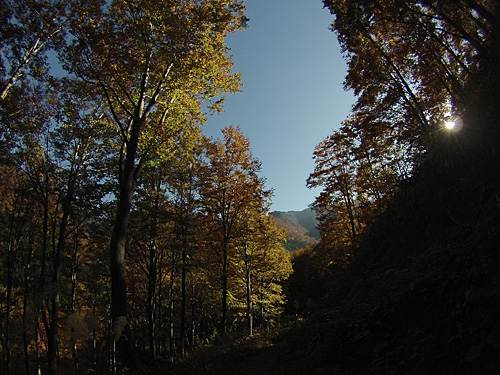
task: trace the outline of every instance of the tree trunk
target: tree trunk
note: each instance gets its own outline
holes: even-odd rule
[[[180,352],[182,358],[185,354],[186,330],[186,279],[187,257],[187,240],[185,237],[184,222],[183,224],[183,228],[182,251],[182,259],[181,282],[181,305],[180,336],[181,340],[180,345],[181,345]]]
[[[24,359],[26,375],[30,375],[31,373],[30,369],[29,350],[29,346],[30,342],[28,336],[28,304],[29,292],[30,288],[28,284],[29,283],[30,275],[31,261],[35,250],[34,245],[34,240],[32,236],[30,236],[28,257],[26,261],[24,274],[23,299],[23,312],[22,316],[23,330],[23,341]]]
[[[156,321],[155,317],[156,313],[156,298],[157,276],[157,269],[156,244],[153,244],[150,249],[149,258],[149,269],[148,292],[148,302],[147,306],[148,320],[148,329],[150,350],[150,354],[153,359],[156,358]]]
[[[75,248],[72,258],[71,277],[71,298],[70,302],[71,308],[71,313],[74,314],[75,312],[76,287],[77,285],[77,268],[78,240],[78,236],[75,237],[76,241]],[[79,371],[78,360],[77,345],[75,341],[72,346],[72,350],[74,371],[74,375],[78,375]]]
[[[124,364],[133,371],[137,370],[140,366],[140,362],[138,353],[132,342],[131,333],[127,318],[127,292],[126,279],[125,256],[127,234],[133,195],[140,168],[135,166],[135,161],[138,144],[138,140],[140,129],[142,124],[138,122],[133,122],[130,138],[127,143],[125,161],[121,169],[120,180],[120,189],[110,245],[111,302],[111,315],[116,343],[116,347],[121,357]]]
[[[260,299],[260,308],[261,326],[261,333],[265,332],[264,331],[265,326],[264,317],[264,306],[263,297],[264,281],[261,277],[261,283],[260,288],[261,286]]]
[[[92,365],[93,372],[94,374],[98,374],[97,365],[97,330],[95,326],[94,326],[92,330],[92,345],[91,349]],[[97,302],[95,297],[94,295],[92,307],[93,319],[95,318],[96,314]]]
[[[188,341],[187,326],[186,322],[187,317],[187,283],[188,261],[188,246],[190,245],[188,241],[188,235],[191,231],[193,203],[193,165],[191,164],[188,171],[188,185],[187,192],[185,199],[181,200],[184,207],[181,207],[181,227],[182,249],[181,289],[181,318],[180,325],[181,347],[181,357],[185,357],[186,345]],[[181,193],[181,197],[185,195]]]
[[[27,295],[26,291],[25,291],[23,299],[23,314],[22,318],[23,324],[23,341],[24,359],[26,375],[30,375],[30,371],[29,350],[29,342],[27,334]],[[26,280],[25,278],[25,282],[26,284]]]
[[[117,370],[116,351],[116,340],[112,340],[111,351],[110,350],[111,355],[110,358],[111,374],[113,375],[117,375]]]
[[[152,243],[149,248],[149,263],[148,270],[149,274],[148,281],[148,295],[147,310],[148,318],[149,350],[151,358],[155,359],[157,356],[157,339],[156,335],[157,329],[157,322],[156,318],[157,308],[158,269],[159,258],[158,249],[156,243],[158,232],[159,195],[156,193],[155,200],[152,221],[152,225],[150,229],[150,236]],[[160,192],[160,184],[157,182],[156,191]]]
[[[163,262],[161,259],[158,263],[158,272],[159,278],[158,282],[157,301],[158,309],[157,318],[158,316],[157,324],[160,330],[163,330],[163,278],[163,268],[162,266]],[[165,336],[163,334],[158,337],[158,343],[157,352],[162,353],[166,345]]]
[[[10,345],[10,319],[12,296],[14,274],[13,276],[14,254],[12,240],[11,236],[13,232],[10,230],[9,238],[7,246],[7,257],[6,261],[7,279],[6,303],[5,322],[4,332],[3,349],[5,361],[6,373],[8,375],[10,375],[10,356],[11,352]]]
[[[128,225],[133,189],[122,191],[119,199],[117,212],[110,245],[110,262],[112,298],[111,303],[111,312],[116,343],[116,347],[125,365],[134,371],[139,365],[139,360],[135,348],[133,347],[130,329],[127,319],[127,294],[125,260],[126,234]],[[124,326],[120,326],[123,322]]]
[[[35,345],[36,343],[35,350],[35,365],[37,372],[38,375],[42,374],[41,368],[40,353],[40,345],[41,339],[40,334],[39,323],[40,325],[39,317],[40,316],[36,315],[35,322],[35,328],[34,326],[35,334]]]
[[[223,214],[223,231],[222,254],[222,263],[221,286],[221,290],[222,294],[221,303],[222,316],[221,325],[221,332],[226,334],[227,326],[227,305],[228,283],[228,252],[229,242],[230,234],[229,236],[230,229],[228,224]]]
[[[191,329],[191,333],[190,338],[191,338],[190,342],[191,348],[194,348],[195,344],[196,325],[195,322],[195,285],[193,280],[191,278]]]
[[[253,312],[252,291],[251,277],[250,268],[250,263],[247,259],[245,262],[246,271],[246,275],[247,303],[247,309],[248,323],[249,335],[252,336],[253,334]]]
[[[169,346],[170,356],[173,357],[175,351],[175,347],[174,334],[175,334],[174,327],[174,288],[175,284],[174,281],[175,273],[176,259],[174,251],[172,254],[172,259],[170,275],[169,299]]]
[[[51,326],[47,331],[47,347],[48,367],[50,375],[58,375],[58,351],[57,346],[58,342],[57,338],[58,334],[58,330],[55,326]],[[52,309],[58,310],[59,297],[54,297],[52,301]],[[51,314],[51,321],[57,323],[57,319],[54,314]]]
[[[57,246],[54,253],[53,264],[52,282],[57,288],[51,300],[50,327],[47,332],[47,350],[49,370],[49,374],[54,375],[58,375],[58,337],[59,303],[60,297],[59,286],[60,272],[61,274],[63,253],[65,244],[66,232],[72,200],[73,200],[77,171],[73,166],[68,179],[67,192],[63,204],[63,213],[60,224]]]
[[[221,333],[226,333],[227,325],[227,304],[228,282],[228,274],[227,276],[228,268],[228,253],[227,244],[225,243],[223,247],[223,263],[221,279],[222,300],[221,302],[222,306],[221,307],[222,312],[221,329]]]

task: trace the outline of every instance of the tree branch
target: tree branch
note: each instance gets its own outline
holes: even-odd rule
[[[160,91],[173,66],[173,63],[170,63],[164,71],[160,80],[159,81],[154,93],[142,115],[145,118],[153,108],[160,93]]]

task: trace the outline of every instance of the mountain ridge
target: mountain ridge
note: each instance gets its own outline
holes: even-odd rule
[[[319,231],[316,226],[317,224],[315,211],[309,208],[307,208],[301,211],[274,211],[270,213],[275,219],[278,227],[284,230],[286,235],[286,241],[284,245],[286,249],[292,252],[303,249],[319,241],[320,236]]]

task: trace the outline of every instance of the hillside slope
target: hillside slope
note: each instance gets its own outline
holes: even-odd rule
[[[290,251],[294,251],[303,249],[319,241],[319,232],[316,226],[316,218],[314,210],[308,208],[301,211],[291,211],[285,212],[279,211],[275,211],[271,213],[275,219],[279,228],[285,229],[286,239],[285,248]]]
[[[330,268],[322,276],[323,295],[311,297],[319,308],[311,312],[309,321],[288,335],[293,357],[301,357],[322,374],[497,374],[500,370],[500,181],[499,134],[500,114],[495,101],[500,96],[498,80],[482,87],[483,93],[473,95],[463,119],[463,128],[457,133],[440,135],[435,147],[424,158],[410,180],[403,184],[385,215],[372,225],[355,253],[355,261],[345,270]]]

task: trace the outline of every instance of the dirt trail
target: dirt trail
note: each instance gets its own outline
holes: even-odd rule
[[[227,364],[224,373],[226,375],[289,375],[310,374],[310,371],[305,373],[300,364],[290,360],[288,355],[286,346],[284,342],[279,342],[263,347],[251,349],[241,355],[239,359]]]

